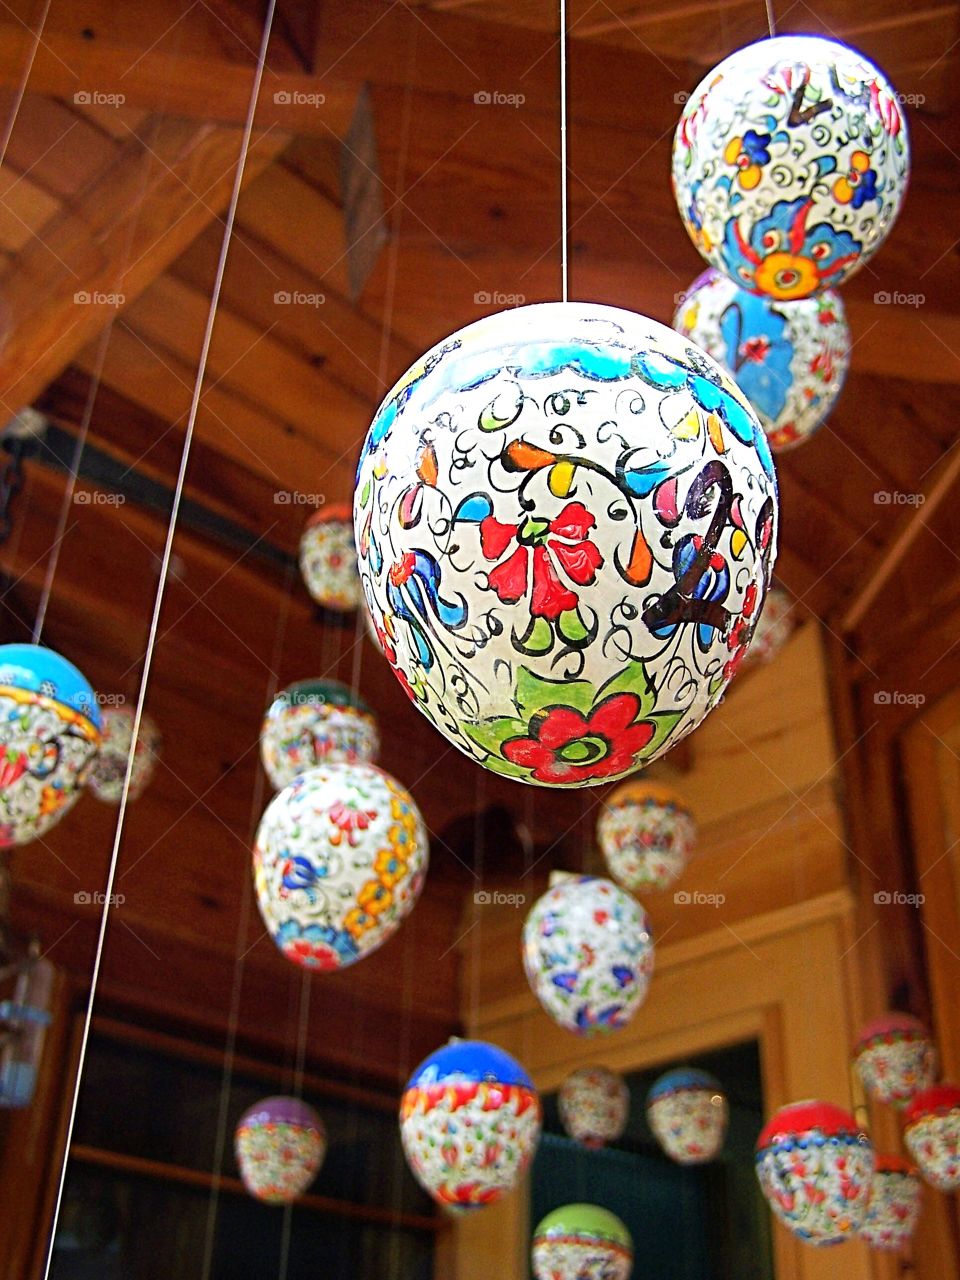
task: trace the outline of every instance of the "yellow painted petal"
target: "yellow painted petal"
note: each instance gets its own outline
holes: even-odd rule
[[[742,188],[749,190],[753,189],[759,184],[762,174],[762,168],[758,165],[751,165],[739,173],[739,181]]]
[[[849,203],[853,195],[853,188],[846,177],[841,177],[834,183],[833,192],[835,198],[842,203]]]
[[[748,541],[745,533],[741,530],[735,528],[731,535],[730,547],[733,558],[739,560]]]
[[[548,484],[550,491],[555,497],[564,498],[568,495],[574,479],[575,471],[575,465],[568,460],[558,461],[551,469],[548,478]]]
[[[864,152],[858,150],[851,155],[851,165],[853,169],[863,173],[868,170],[870,166],[870,157]]]
[[[726,445],[723,436],[720,421],[716,414],[710,413],[707,418],[707,427],[710,440],[718,454],[722,454],[726,452]]]
[[[694,440],[699,436],[701,429],[701,423],[698,410],[694,408],[672,428],[672,433],[677,440]]]
[[[724,160],[729,164],[735,164],[741,152],[743,139],[740,135],[736,137],[731,138],[724,150]]]

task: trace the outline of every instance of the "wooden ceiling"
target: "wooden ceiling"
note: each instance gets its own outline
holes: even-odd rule
[[[435,837],[434,871],[414,928],[356,975],[324,986],[331,1012],[358,996],[386,1020],[333,1053],[398,1069],[403,1010],[418,989],[417,1045],[426,1049],[455,1018],[453,945],[472,852],[462,831],[472,811],[507,807],[532,830],[535,849],[576,865],[588,838],[590,796],[543,797],[483,776],[442,744],[408,706],[382,661],[354,628],[319,619],[289,567],[307,507],[275,500],[280,491],[349,498],[357,448],[384,388],[425,348],[511,294],[532,303],[560,292],[557,8],[539,0],[280,2],[200,406],[185,494],[234,528],[230,542],[185,527],[176,540],[178,574],[168,590],[149,705],[168,743],[158,780],[131,812],[120,871],[130,902],[109,935],[105,989],[214,1024],[227,1019],[238,937],[249,945],[243,1007],[266,1041],[283,1042],[287,1007],[270,994],[295,977],[241,913],[251,830],[264,799],[255,752],[261,711],[274,685],[329,669],[359,683],[382,717],[385,765],[416,791]],[[0,398],[6,418],[31,403],[73,435],[89,415],[89,447],[169,491],[175,481],[252,79],[263,9],[245,0],[53,1],[32,63],[31,31],[42,7],[24,2],[0,9],[0,124],[11,116],[27,68],[26,89],[0,171]],[[949,498],[960,404],[960,114],[955,97],[960,5],[946,3],[909,14],[890,0],[864,8],[853,0],[810,5],[775,3],[780,28],[840,34],[885,65],[901,92],[925,101],[909,108],[914,174],[904,212],[887,245],[843,292],[855,338],[852,372],[831,422],[811,443],[783,457],[781,582],[857,655],[891,635],[906,646],[919,618],[959,594],[960,510]],[[766,30],[762,3],[577,1],[570,10],[571,295],[623,305],[666,321],[701,264],[680,223],[669,187],[669,156],[678,95],[693,88],[708,64]],[[45,638],[73,658],[101,689],[136,694],[166,514],[133,499],[121,505],[77,504],[70,510]],[[76,816],[13,860],[21,925],[59,940],[54,958],[84,972],[95,937],[95,916],[73,910],[73,892],[102,884],[114,816],[85,797]],[[0,550],[9,638],[29,634],[59,513],[65,478],[40,451],[17,504],[14,534]],[[365,245],[382,243],[358,297],[351,290],[347,186],[370,170],[350,129],[365,101],[374,125],[383,219]],[[496,838],[490,861],[505,875],[524,854]],[[877,504],[878,491],[924,495],[926,506]],[[879,291],[923,296],[919,306],[877,305]],[[475,102],[483,91],[523,96],[518,107]]]

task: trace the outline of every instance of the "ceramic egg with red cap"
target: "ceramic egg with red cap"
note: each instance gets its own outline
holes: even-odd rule
[[[678,794],[668,787],[644,781],[629,781],[618,786],[604,802],[597,825],[597,841],[612,878],[623,887],[634,893],[670,888],[684,871],[695,840],[695,825],[690,811]]]
[[[401,1137],[407,1161],[418,1182],[443,1207],[457,1211],[474,1210],[494,1202],[512,1190],[532,1160],[540,1137],[541,1109],[538,1093],[525,1069],[507,1052],[487,1042],[454,1039],[430,1056],[414,1072],[402,1097],[400,1116]]]
[[[299,1099],[287,1096],[274,1096],[263,1099],[247,1110],[238,1123],[235,1134],[235,1152],[244,1185],[252,1196],[268,1204],[290,1204],[306,1191],[316,1177],[327,1149],[327,1136],[323,1121],[314,1109]]]
[[[924,1179],[937,1190],[948,1192],[960,1190],[960,1086],[945,1082],[916,1094],[906,1108],[905,1142]]]
[[[0,646],[0,848],[24,844],[45,834],[73,807],[89,777],[101,741],[102,715],[94,690],[78,669],[56,652],[34,644],[8,644]]]
[[[330,504],[319,509],[308,519],[302,534],[299,549],[299,562],[302,576],[312,599],[325,608],[337,612],[352,612],[361,606],[363,595],[358,569],[351,510],[346,504]]]
[[[878,1155],[869,1196],[867,1214],[858,1234],[873,1248],[886,1251],[900,1251],[911,1239],[919,1218],[922,1200],[922,1184],[916,1168],[899,1155]]]
[[[379,734],[376,720],[367,704],[347,686],[336,680],[315,679],[297,682],[278,694],[267,711],[261,730],[261,756],[264,767],[275,789],[280,790],[309,768],[326,763],[374,763],[379,751]]]
[[[632,1273],[634,1256],[633,1241],[624,1223],[610,1211],[593,1204],[569,1204],[556,1209],[544,1217],[534,1231],[532,1247],[532,1265],[536,1280],[628,1280]]]
[[[789,1105],[777,1112],[762,1131],[756,1145],[755,1166],[762,1191],[776,1217],[798,1237],[813,1246],[838,1244],[857,1234],[865,1219],[875,1163],[874,1148],[851,1113],[827,1101],[806,1101]]]
[[[715,1159],[722,1149],[729,1118],[729,1107],[719,1082],[706,1072],[691,1068],[680,1068],[666,1073],[655,1082],[647,1095],[646,1110],[648,1122],[662,1150],[675,1162],[685,1165],[703,1164]]]
[[[629,1092],[626,1082],[620,1074],[602,1066],[584,1066],[573,1071],[564,1081],[559,1091],[558,1102],[561,1121],[568,1135],[588,1148],[598,1148],[621,1137],[626,1127],[629,1113]]]
[[[542,1007],[561,1027],[589,1036],[614,1032],[627,1024],[645,1000],[653,970],[654,950],[647,914],[637,900],[609,880],[591,876],[560,875],[529,912],[523,928],[523,960],[527,978]]]
[[[886,1014],[866,1024],[859,1034],[854,1052],[854,1063],[864,1087],[870,1096],[883,1103],[903,1108],[915,1094],[933,1085],[936,1075],[936,1053],[928,1031],[920,1021],[910,1015],[895,1012]]]

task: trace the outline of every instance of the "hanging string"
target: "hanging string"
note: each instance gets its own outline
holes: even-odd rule
[[[224,1156],[226,1148],[240,1009],[240,1000],[247,952],[246,943],[252,911],[252,878],[250,867],[245,864],[243,868],[240,917],[236,934],[234,971],[223,1066],[213,1164],[213,1177],[207,1215],[201,1276],[202,1280],[210,1280]],[[292,561],[287,567],[283,587],[284,595],[275,633],[265,700],[268,705],[276,695],[279,680],[278,671],[288,625],[294,567]],[[263,769],[258,767],[252,795],[248,844],[252,845],[263,808],[265,777]]]
[[[776,26],[773,5],[773,0],[765,0],[766,13],[770,38],[775,38],[776,34]]]
[[[568,228],[568,166],[567,143],[567,43],[568,39],[567,22],[567,0],[559,0],[560,44],[560,142],[561,164],[561,283],[562,301],[566,303],[569,299]]]
[[[302,1096],[310,1002],[311,985],[312,975],[309,969],[304,969],[301,984],[297,1048],[292,1095],[299,1100]],[[280,1259],[278,1280],[286,1280],[288,1271],[292,1234],[293,1203],[288,1203],[285,1207],[282,1227]]]
[[[15,93],[14,104],[0,144],[0,168],[2,168],[12,133],[22,105],[28,82],[42,37],[52,0],[45,0],[39,22],[33,34],[33,40],[29,55],[20,81]]]
[[[135,712],[132,739],[135,743],[139,735],[159,628],[159,624],[199,405],[245,168],[277,0],[268,0],[264,26],[223,237],[190,406],[178,475],[173,498]],[[61,1209],[98,984],[129,795],[131,774],[129,769],[125,776],[108,870],[90,987],[79,1050],[76,1079],[71,1103],[44,1276],[48,1280],[53,1263],[54,1245]]]

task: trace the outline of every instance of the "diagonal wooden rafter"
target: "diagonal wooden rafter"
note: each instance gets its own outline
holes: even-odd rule
[[[65,206],[44,225],[0,281],[10,319],[10,335],[0,355],[0,406],[9,416],[33,400],[105,326],[117,310],[132,303],[228,205],[241,143],[241,130],[181,121],[159,121],[119,148],[116,157],[74,203]],[[244,181],[252,181],[286,146],[287,136],[275,131],[257,136],[250,149]]]

